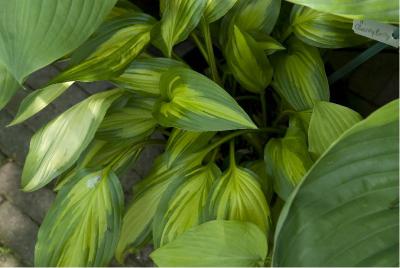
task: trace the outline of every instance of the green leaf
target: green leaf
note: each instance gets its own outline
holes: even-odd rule
[[[161,76],[160,87],[161,97],[160,101],[156,104],[153,114],[156,119],[162,126],[179,128],[191,131],[217,131],[248,128],[257,128],[244,111],[228,93],[214,82],[206,77],[192,70],[181,68],[172,68]]]
[[[311,166],[313,162],[308,152],[306,137],[300,120],[295,117],[291,117],[288,128],[284,138],[271,138],[265,147],[264,158],[268,175],[273,178],[274,184],[274,189],[281,199],[286,200],[295,187],[301,180]]]
[[[143,98],[136,96],[128,105],[106,115],[103,121],[99,127],[96,136],[101,139],[109,141],[115,141],[123,139],[126,139],[138,141],[142,140],[152,134],[157,124],[152,115],[152,112],[155,100],[151,98]]]
[[[245,164],[245,168],[246,168],[252,171],[258,175],[257,177],[258,181],[260,184],[268,203],[271,201],[273,193],[273,185],[272,178],[269,177],[267,173],[266,166],[266,165],[263,159],[259,159],[259,160],[249,162]]]
[[[278,222],[273,259],[273,266],[313,266],[317,267],[340,266],[354,267],[358,266],[367,267],[382,267],[386,266],[395,267],[399,266],[399,213],[398,209],[399,169],[399,116],[398,99],[386,105],[344,133],[321,157],[314,165],[288,201],[283,210]]]
[[[173,45],[185,40],[194,29],[200,21],[206,6],[207,0],[161,0],[163,7],[163,11],[162,18],[159,25],[158,24],[153,33],[154,37],[161,38],[155,42],[163,52],[165,56],[171,57]]]
[[[258,47],[263,50],[268,55],[270,55],[278,51],[287,49],[282,45],[282,44],[275,39],[268,35],[264,34],[260,32],[252,32],[251,35],[254,39],[256,41],[257,47]]]
[[[18,124],[24,121],[38,113],[68,89],[74,82],[65,82],[63,83],[55,84],[36,90],[28,95],[24,99],[21,103],[17,113],[14,119],[9,125],[10,126]]]
[[[258,175],[251,170],[237,166],[232,162],[229,169],[223,173],[221,179],[215,182],[205,209],[205,218],[208,220],[215,219],[238,220],[251,222],[257,225],[264,234],[267,235],[269,228],[270,217],[269,208],[266,199],[260,185]]]
[[[399,5],[398,1],[366,0],[326,0],[322,1],[308,0],[287,0],[296,4],[307,6],[313,9],[345,17],[352,19],[368,19],[397,24],[399,23]]]
[[[352,28],[353,20],[308,8],[304,6],[295,5],[292,10],[291,17],[291,25],[296,36],[304,42],[312,46],[324,48],[339,48],[355,46],[369,41],[368,39],[354,33]]]
[[[119,238],[124,195],[118,179],[115,174],[106,172],[102,170],[90,173],[82,173],[75,178],[74,182],[64,187],[59,193],[55,201],[46,216],[38,234],[38,239],[35,250],[35,266],[107,266],[111,260]]]
[[[29,152],[26,159],[22,175],[22,186],[24,191],[32,191],[41,188],[63,172],[70,168],[92,139],[108,108],[115,99],[120,96],[120,90],[112,90],[96,94],[79,103],[54,119],[35,133],[31,140]]]
[[[157,210],[153,222],[153,238],[155,249],[175,239],[179,235],[188,229],[196,225],[200,224],[202,210],[207,200],[208,194],[214,181],[220,177],[221,172],[215,164],[211,163],[206,166],[197,167],[172,183],[164,193]]]
[[[120,87],[130,91],[148,95],[160,95],[160,91],[159,87],[160,82],[160,78],[163,73],[174,67],[187,67],[184,63],[174,60],[166,58],[144,58],[142,59],[135,59],[128,67],[119,77],[112,79],[112,83],[113,82]]]
[[[53,0],[49,1],[37,0],[24,0],[12,1],[2,0],[0,14],[0,60],[7,68],[17,81],[21,83],[28,75],[76,49],[81,44],[94,32],[117,1],[115,0],[106,0],[102,1],[94,0],[81,1],[69,0]]]
[[[205,10],[203,15],[207,23],[211,23],[216,21],[223,17],[235,4],[238,0],[207,0],[207,2]]]
[[[72,66],[60,74],[50,82],[57,83],[68,81],[80,81],[89,82],[99,80],[107,80],[119,76],[132,61],[143,49],[150,41],[150,32],[156,20],[149,15],[142,13],[134,12],[125,17],[117,18],[111,21],[105,22],[94,35],[94,36],[82,45],[72,56]]]
[[[258,266],[263,266],[267,253],[267,241],[265,236],[256,225],[248,222],[215,220],[194,227],[179,236],[172,242],[154,251],[150,256],[158,266],[179,266],[183,267],[196,266],[202,266],[204,267],[211,266],[215,267],[220,266],[239,266],[243,267]]]
[[[255,93],[259,93],[265,90],[265,89],[270,83],[272,79],[273,69],[266,55],[263,50],[250,35],[243,32],[235,25],[234,26],[233,36],[230,38],[225,50],[225,54],[228,66],[236,80],[246,89]]]
[[[300,111],[311,109],[317,101],[329,101],[329,87],[327,77],[324,69],[324,65],[320,55],[318,49],[305,44],[295,38],[291,38],[288,42],[288,51],[277,53],[272,56],[274,71],[274,81],[272,84],[274,88],[295,110]]]
[[[21,86],[19,84],[13,77],[9,71],[0,62],[0,110],[5,106],[14,95]]]
[[[328,102],[319,102],[315,104],[312,114],[308,131],[308,135],[309,151],[314,158],[316,159],[325,152],[328,147],[344,132],[351,127],[363,119],[357,112],[343,106]]]

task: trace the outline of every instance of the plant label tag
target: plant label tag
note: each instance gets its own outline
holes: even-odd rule
[[[386,44],[395,47],[399,47],[398,29],[399,28],[389,24],[380,23],[375,21],[369,20],[354,20],[352,30],[357,34]]]

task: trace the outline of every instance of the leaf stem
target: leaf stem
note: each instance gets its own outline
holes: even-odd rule
[[[289,25],[285,30],[285,31],[281,37],[279,41],[282,43],[291,35],[293,31],[293,27]]]
[[[230,167],[234,167],[236,166],[235,155],[235,142],[234,138],[230,140],[230,158],[229,156],[230,162]]]
[[[195,43],[199,49],[202,55],[208,64],[209,62],[208,56],[207,52],[198,36],[195,32],[192,32],[191,35],[192,38]]]
[[[205,21],[204,16],[200,24],[201,30],[203,34],[205,40],[208,58],[208,62],[209,66],[210,66],[212,79],[218,84],[221,85],[221,80],[219,76],[214,54],[211,36],[209,24]]]

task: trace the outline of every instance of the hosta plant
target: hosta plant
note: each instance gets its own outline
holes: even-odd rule
[[[159,12],[147,13],[126,0],[0,0],[0,107],[4,106],[21,87],[30,74],[56,61],[67,61],[69,66],[41,88],[34,90],[21,102],[17,115],[9,125],[15,125],[33,117],[77,82],[109,81],[115,88],[97,93],[71,107],[38,130],[32,138],[21,178],[23,191],[34,191],[46,186],[55,188],[57,197],[40,228],[35,249],[35,266],[107,266],[114,259],[123,265],[127,255],[138,253],[145,245],[152,245],[151,259],[160,266],[398,266],[398,214],[398,100],[392,101],[365,118],[352,109],[330,101],[329,85],[322,55],[326,50],[355,46],[368,46],[371,40],[354,34],[351,27],[353,19],[367,19],[385,23],[398,23],[398,1],[373,0],[159,0]],[[164,144],[164,150],[154,161],[148,174],[133,186],[133,198],[125,202],[119,177],[134,166],[143,149],[153,144]]]

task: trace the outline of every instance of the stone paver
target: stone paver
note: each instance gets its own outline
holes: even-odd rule
[[[5,248],[0,245],[0,267],[15,267],[24,266],[13,253],[9,249]]]

